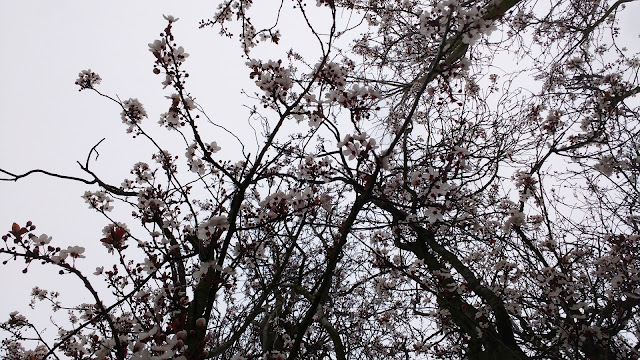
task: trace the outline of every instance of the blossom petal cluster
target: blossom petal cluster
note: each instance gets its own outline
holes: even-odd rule
[[[142,104],[136,98],[132,98],[124,101],[122,104],[123,109],[121,113],[121,118],[123,123],[128,126],[127,133],[130,133],[139,131],[139,126],[143,118],[148,116]]]
[[[99,85],[101,81],[101,77],[90,69],[86,69],[88,70],[83,70],[79,73],[78,78],[75,82],[75,84],[80,86],[80,91],[86,89],[93,89],[95,85]]]

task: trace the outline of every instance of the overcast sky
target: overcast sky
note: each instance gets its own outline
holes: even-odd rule
[[[151,148],[141,139],[132,140],[121,122],[117,105],[88,91],[79,92],[74,82],[80,70],[90,68],[103,78],[99,89],[108,95],[118,95],[121,99],[138,98],[144,105],[148,114],[147,128],[155,130],[158,117],[169,108],[165,96],[171,93],[161,88],[162,77],[152,74],[153,58],[146,45],[157,38],[167,23],[161,15],[170,14],[180,18],[173,29],[176,40],[191,55],[184,65],[191,75],[188,88],[212,118],[226,125],[233,124],[252,141],[253,135],[242,131],[247,116],[241,105],[247,101],[239,92],[250,85],[237,42],[219,37],[216,29],[198,29],[198,21],[212,15],[218,2],[206,1],[55,1],[0,1],[0,37],[5,55],[0,56],[0,68],[3,74],[0,81],[0,167],[18,173],[36,168],[86,178],[75,162],[85,160],[89,150],[102,138],[107,138],[99,148],[100,156],[93,169],[106,180],[118,185],[136,161],[150,161]],[[14,221],[22,225],[29,219],[39,227],[36,232],[51,235],[55,246],[81,245],[88,248],[84,266],[92,267],[95,260],[109,256],[99,242],[106,219],[89,209],[80,196],[86,190],[96,190],[90,186],[36,175],[14,183],[0,182],[0,232],[6,233]],[[15,262],[0,268],[0,321],[4,321],[11,310],[26,310],[30,291],[33,286],[62,291],[64,298],[80,298],[90,301],[69,276],[61,277],[49,267],[32,264],[27,275],[22,275],[23,263]],[[628,32],[629,45],[637,48],[638,29],[633,11],[622,26]],[[226,147],[225,135],[210,137]],[[283,30],[284,41],[291,40],[290,34]],[[132,210],[121,207],[121,214],[128,214]]]
[[[163,14],[171,14],[181,19],[173,26],[176,39],[191,55],[184,67],[191,72],[188,88],[213,119],[235,116],[246,123],[246,113],[242,109],[241,87],[249,82],[237,42],[221,38],[213,28],[198,30],[198,21],[212,16],[216,4],[210,1],[120,1],[88,2],[87,1],[0,1],[0,35],[4,55],[0,59],[3,75],[0,81],[1,134],[0,147],[0,168],[20,173],[35,168],[86,178],[75,162],[84,162],[90,149],[102,138],[107,138],[99,148],[100,156],[93,166],[96,172],[118,186],[136,161],[150,162],[151,148],[141,139],[132,139],[121,122],[118,105],[88,91],[79,92],[74,82],[80,70],[90,68],[103,78],[99,89],[108,95],[118,95],[121,99],[138,98],[144,105],[150,118],[144,120],[150,129],[162,134],[156,123],[160,114],[169,110],[166,96],[172,93],[160,84],[164,77],[152,74],[154,58],[146,45],[155,40],[166,25]],[[0,182],[0,232],[6,233],[14,221],[22,225],[30,219],[37,225],[36,233],[48,233],[56,246],[80,245],[87,248],[86,266],[92,265],[108,256],[99,241],[106,219],[88,208],[81,196],[85,190],[97,190],[88,185],[35,175],[15,183]],[[5,321],[12,310],[26,310],[32,286],[62,291],[66,299],[79,297],[90,302],[77,282],[69,276],[58,276],[53,268],[32,264],[27,275],[21,274],[24,264],[18,260],[0,268],[0,321]],[[121,207],[121,214],[130,214],[131,209]]]
[[[247,143],[256,143],[247,122],[248,111],[242,105],[248,102],[241,89],[254,91],[238,41],[220,37],[214,28],[198,29],[199,21],[212,17],[218,2],[204,1],[40,1],[0,1],[0,36],[5,55],[1,57],[0,103],[1,113],[0,167],[18,174],[36,168],[87,179],[75,161],[85,162],[89,149],[103,138],[107,138],[99,147],[99,159],[92,158],[91,168],[106,182],[119,186],[137,160],[151,163],[152,147],[142,139],[132,139],[121,119],[118,105],[89,91],[80,92],[74,83],[81,70],[90,68],[101,76],[100,91],[120,99],[137,98],[142,102],[149,116],[142,124],[165,146],[180,145],[156,124],[160,115],[169,109],[171,89],[162,89],[163,76],[153,75],[154,56],[148,51],[148,44],[159,37],[166,25],[163,14],[180,18],[173,29],[176,40],[190,55],[183,68],[190,72],[187,88],[212,119],[234,130]],[[87,206],[81,196],[87,190],[98,190],[95,186],[52,178],[37,174],[17,182],[0,182],[0,232],[6,233],[14,222],[24,225],[30,219],[37,227],[35,233],[53,236],[52,246],[85,246],[87,258],[77,264],[92,273],[96,266],[113,263],[104,247],[100,245],[101,230],[109,221]],[[10,311],[17,310],[28,315],[29,294],[34,286],[60,291],[63,302],[69,305],[92,301],[79,281],[69,276],[59,276],[53,267],[32,263],[26,275],[21,273],[25,262],[15,261],[0,267],[0,321],[5,321]],[[216,140],[223,148],[219,155],[233,159],[239,149],[229,136],[209,127],[205,131],[209,141]],[[300,31],[285,33],[278,47],[268,45],[266,51],[276,51],[281,58],[293,46],[300,51]],[[42,304],[39,311],[28,317],[43,325],[48,324],[50,312],[48,305]],[[131,208],[117,205],[112,214],[116,220],[128,220]],[[279,19],[285,28],[290,20],[285,16]],[[263,2],[254,6],[272,6],[273,2]],[[183,146],[175,153],[183,158]]]

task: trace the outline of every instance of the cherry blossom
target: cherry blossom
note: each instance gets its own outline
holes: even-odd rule
[[[93,87],[101,82],[101,77],[90,69],[80,71],[78,78],[75,83],[75,84],[80,86],[80,90],[89,89],[93,89]]]
[[[242,90],[250,133],[244,132],[244,121],[209,118],[184,63],[189,56],[181,44],[184,23],[167,14],[158,38],[149,43],[149,68],[161,78],[159,102],[148,112],[161,114],[157,125],[141,121],[148,113],[136,97],[124,101],[93,88],[102,79],[90,70],[81,71],[75,84],[113,103],[128,131],[152,147],[150,159],[126,158],[131,170],[117,175],[94,166],[99,144],[90,149],[80,177],[37,169],[21,174],[0,168],[0,180],[16,181],[37,172],[88,186],[82,198],[106,220],[94,234],[63,233],[67,240],[82,239],[82,246],[59,245],[29,222],[8,224],[0,248],[4,261],[24,262],[24,272],[39,265],[76,280],[85,303],[62,301],[55,289],[33,288],[31,306],[50,307],[55,331],[42,331],[25,316],[14,312],[0,326],[9,336],[0,346],[0,355],[12,359],[56,358],[120,360],[142,359],[481,359],[639,359],[637,326],[640,303],[640,252],[638,104],[631,98],[638,93],[638,55],[627,50],[620,21],[624,2],[557,1],[550,7],[525,1],[390,0],[368,1],[318,0],[315,7],[296,1],[274,7],[247,0],[221,0],[212,18],[200,22],[239,44],[250,87]],[[91,241],[107,256],[87,259]],[[156,136],[154,125],[170,130]]]
[[[179,20],[179,18],[175,18],[174,16],[170,15],[163,15],[163,18],[169,22],[170,23],[171,23],[175,22]]]
[[[46,234],[43,234],[39,236],[34,241],[34,242],[36,245],[43,246],[48,244],[51,242],[52,238],[51,236],[47,236]]]

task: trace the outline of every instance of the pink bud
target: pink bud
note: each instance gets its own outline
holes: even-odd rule
[[[202,328],[203,326],[204,328],[206,324],[206,320],[203,318],[198,318],[196,321],[196,326]]]

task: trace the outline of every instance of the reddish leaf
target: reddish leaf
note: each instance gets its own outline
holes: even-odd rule
[[[110,235],[104,238],[100,239],[101,242],[106,243],[112,245],[117,248],[123,248],[121,249],[127,248],[122,246],[123,245],[123,241],[127,233],[126,229],[125,229],[121,227],[118,227],[114,229],[116,230],[112,230]]]
[[[100,239],[101,242],[109,244],[111,244],[111,246],[114,242],[110,234],[108,237]]]
[[[127,232],[124,228],[120,227],[118,227],[112,233],[113,241],[118,242],[122,241]]]
[[[16,223],[13,223],[12,226],[11,232],[16,238],[20,238],[21,236],[29,231],[26,228],[22,227]]]

